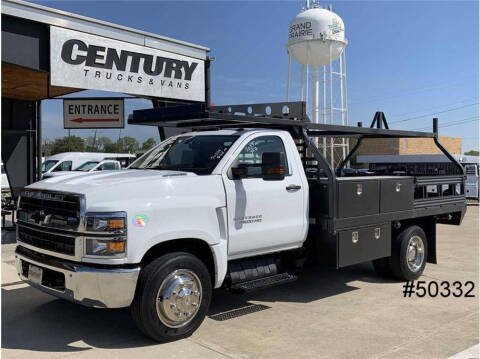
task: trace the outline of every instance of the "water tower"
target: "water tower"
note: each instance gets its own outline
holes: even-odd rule
[[[348,125],[345,49],[347,45],[343,20],[331,10],[331,6],[327,9],[307,0],[305,9],[298,14],[290,23],[288,40],[287,44],[288,60],[287,91],[287,101],[291,98],[292,66],[292,58],[300,64],[299,85],[299,99],[307,102],[307,111],[314,123]],[[319,145],[325,157],[329,158],[332,166],[339,163],[348,153],[348,142],[343,138],[324,138]],[[320,94],[320,72],[322,79],[322,91]]]

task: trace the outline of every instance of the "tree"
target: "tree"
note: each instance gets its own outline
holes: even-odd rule
[[[146,151],[150,149],[151,148],[156,145],[156,142],[154,138],[148,138],[144,143],[143,141],[142,147],[142,151]]]
[[[138,142],[135,138],[127,136],[126,137],[120,138],[117,142],[117,146],[119,150],[119,152],[128,153],[135,153],[139,148],[139,144]]]
[[[85,144],[83,139],[77,136],[66,136],[64,137],[55,139],[52,144],[50,156],[51,155],[64,152],[83,152],[85,149]]]
[[[96,152],[105,151],[105,148],[107,144],[111,144],[112,140],[106,136],[100,137],[95,138],[94,136],[90,136],[85,139],[86,149],[87,152]]]
[[[104,150],[105,152],[114,153],[134,153],[139,150],[139,145],[138,141],[134,138],[126,136],[126,137],[121,138],[115,143],[109,142],[111,143],[106,143],[104,146]]]
[[[88,143],[85,147],[85,152],[99,152],[99,149],[96,147],[92,145],[88,145]]]
[[[45,140],[43,144],[42,145],[42,157],[47,157],[51,155],[52,155],[53,146],[53,142],[52,142]]]
[[[104,146],[104,152],[111,153],[117,153],[122,152],[119,149],[118,144],[116,143],[109,143]]]
[[[479,156],[479,151],[475,150],[471,150],[469,151],[464,153],[464,155],[477,156]]]
[[[106,151],[106,147],[108,144],[112,144],[112,140],[108,137],[104,136],[100,137],[98,137],[96,143],[97,141],[97,148],[102,151]]]

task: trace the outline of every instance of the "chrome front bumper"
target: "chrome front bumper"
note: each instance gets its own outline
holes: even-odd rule
[[[102,308],[115,308],[128,307],[131,303],[133,299],[140,270],[140,267],[107,269],[109,268],[95,268],[56,258],[48,257],[34,254],[24,250],[19,246],[17,246],[15,257],[17,272],[20,278],[31,286],[54,296],[79,303],[86,306]],[[43,281],[39,283],[33,281],[28,278],[28,269],[30,264],[42,268],[44,273],[46,269],[52,271],[58,277],[64,276],[64,290],[59,290],[49,286]]]

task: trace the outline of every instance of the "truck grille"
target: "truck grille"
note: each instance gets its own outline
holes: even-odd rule
[[[19,205],[19,213],[18,218],[19,220],[30,224],[69,230],[77,230],[80,223],[80,196],[78,195],[53,192],[34,191],[30,190],[21,194]]]
[[[81,230],[81,213],[83,209],[84,202],[81,195],[66,193],[32,190],[25,190],[20,196],[18,212],[18,240],[23,243],[33,246],[37,248],[72,256],[75,256],[75,238]]]
[[[73,256],[75,253],[75,238],[41,231],[19,225],[18,228],[18,238],[21,242],[43,249],[55,252],[57,252]]]
[[[20,201],[20,209],[28,211],[42,210],[47,214],[61,215],[67,217],[78,217],[79,213],[79,197],[74,195],[65,195],[56,193],[42,192],[31,192],[27,191],[22,194]]]

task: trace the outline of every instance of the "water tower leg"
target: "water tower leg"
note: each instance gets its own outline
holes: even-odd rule
[[[313,97],[312,101],[313,105],[312,109],[313,121],[315,123],[319,123],[319,115],[318,117],[319,111],[319,84],[318,67],[314,66],[316,67],[313,67]]]
[[[309,90],[308,92],[309,86],[309,67],[310,66],[306,65],[306,69],[305,84],[305,92],[304,90],[305,95],[306,109],[308,109],[309,103]]]
[[[303,65],[301,66],[300,83],[300,97],[301,101],[304,101],[304,78],[305,66]]]
[[[287,103],[289,100],[290,84],[291,78],[290,80],[291,74],[291,55],[292,54],[288,53],[288,63],[287,76],[286,93],[286,99]]]
[[[312,112],[313,122],[315,123],[319,123],[319,77],[318,70],[319,70],[318,66],[314,66],[313,69],[313,84],[312,104],[313,104],[312,108]],[[318,138],[317,136],[315,143],[316,141],[317,147],[319,144]]]
[[[330,96],[330,102],[329,106],[330,112],[330,123],[334,125],[333,103],[333,80],[332,59],[332,46],[330,43],[329,50],[330,60],[329,64],[329,68]],[[330,158],[331,166],[334,170],[335,167],[334,160],[334,138],[330,136]]]
[[[345,116],[344,95],[344,66],[343,59],[342,55],[340,55],[339,62],[340,72],[339,70],[340,86],[340,108],[341,122],[342,126],[346,126],[345,120]],[[347,153],[346,152],[346,143],[345,138],[342,138],[342,156],[341,160],[343,161],[346,157]]]
[[[345,125],[348,125],[348,100],[347,83],[347,79],[346,58],[346,49],[344,49],[342,53],[343,63],[343,69],[344,89],[344,99],[345,119]],[[346,153],[350,153],[349,146],[349,139],[347,139],[346,142]],[[350,159],[347,163],[347,166],[350,167]]]
[[[326,97],[326,66],[323,66],[323,76],[322,80],[323,88],[323,103],[322,114],[323,124],[327,124],[326,111],[327,102]],[[326,154],[327,146],[326,137],[323,137],[323,155],[326,159]]]

